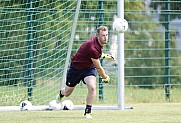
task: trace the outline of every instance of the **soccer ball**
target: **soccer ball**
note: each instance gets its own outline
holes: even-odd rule
[[[30,101],[26,100],[24,102],[23,100],[20,104],[20,110],[22,111],[26,111],[31,110],[32,106],[32,103]]]
[[[50,107],[47,109],[52,110],[61,109],[61,105],[56,103],[56,100],[52,100],[52,102],[51,100],[48,106]]]
[[[74,106],[73,102],[70,100],[64,100],[61,105],[61,108],[64,110],[73,110]]]
[[[123,32],[127,31],[128,27],[128,23],[125,19],[121,18],[118,18],[114,20],[113,25],[113,31],[117,33],[125,33]]]

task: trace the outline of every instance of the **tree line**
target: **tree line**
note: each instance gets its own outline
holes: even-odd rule
[[[71,32],[72,23],[76,6],[76,1],[69,0],[67,1],[45,0],[41,1],[37,0],[28,1],[20,0],[12,0],[8,1],[1,1],[0,4],[0,21],[0,49],[1,47],[0,56],[0,85],[15,85],[21,82],[33,81],[36,85],[36,78],[44,76],[50,77],[53,75],[61,76],[60,72],[63,68],[67,49],[63,48],[68,45]],[[165,54],[164,44],[163,25],[160,22],[154,22],[153,18],[153,14],[150,15],[146,13],[146,9],[144,3],[141,1],[125,1],[125,18],[129,23],[129,28],[128,33],[125,34],[125,70],[126,84],[141,85],[145,85],[164,84]],[[85,31],[89,26],[97,27],[100,23],[100,14],[103,14],[103,18],[102,23],[110,28],[113,20],[113,15],[116,15],[117,11],[117,1],[103,1],[103,9],[99,11],[97,1],[91,1],[83,0],[81,4],[81,9],[79,14],[79,18],[76,31],[76,34],[80,36],[79,40],[74,42],[72,53],[74,53],[79,46],[96,31],[91,32],[91,30],[87,32]],[[174,50],[171,50],[171,66],[181,66],[176,57],[180,57],[179,53],[174,49],[175,45],[174,32],[171,32],[171,46]],[[179,83],[179,69],[175,67],[171,68],[172,80],[173,83]],[[150,9],[156,9],[155,4],[151,4]],[[171,7],[176,10],[179,7],[172,4]],[[109,45],[107,45],[105,50],[109,51]],[[60,71],[56,71],[58,67]]]

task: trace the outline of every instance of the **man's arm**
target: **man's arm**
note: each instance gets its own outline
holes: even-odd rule
[[[95,59],[91,58],[92,61],[95,66],[97,71],[102,78],[105,79],[107,76],[105,72],[105,71],[101,65],[100,60],[99,59]]]

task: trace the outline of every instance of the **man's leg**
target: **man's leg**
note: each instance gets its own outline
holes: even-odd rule
[[[88,90],[88,92],[86,100],[86,105],[85,114],[84,114],[86,118],[92,118],[91,115],[91,110],[96,94],[96,77],[94,76],[88,76],[84,78],[84,80],[87,86]]]
[[[70,96],[73,91],[75,87],[68,87],[66,84],[65,87],[61,90],[61,94],[67,97]]]
[[[68,87],[66,84],[64,88],[60,90],[60,92],[56,97],[56,102],[59,103],[60,103],[61,99],[65,96],[68,97],[70,94],[71,96],[71,94],[73,91],[75,87]]]

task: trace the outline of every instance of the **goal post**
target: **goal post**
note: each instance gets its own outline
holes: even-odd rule
[[[77,23],[79,12],[80,10],[81,0],[77,0],[77,5],[74,18],[72,27],[71,31],[70,42],[69,40],[69,45],[67,53],[67,56],[65,62],[63,74],[61,87],[59,88],[62,89],[63,88],[66,80],[64,79],[66,79],[66,75],[67,73],[68,67],[70,60],[71,56],[70,58],[71,55],[73,43],[75,35]]]
[[[83,42],[92,36],[96,34],[96,29],[99,24],[100,26],[99,15],[101,10],[101,16],[104,17],[104,21],[101,19],[101,23],[109,28],[109,43],[105,46],[103,52],[106,53],[111,54],[117,57],[118,61],[112,62],[104,60],[103,65],[107,73],[111,78],[111,82],[108,84],[103,84],[104,88],[104,98],[100,101],[98,94],[96,97],[93,108],[95,110],[119,110],[130,109],[130,107],[125,107],[124,104],[124,34],[118,35],[118,36],[112,32],[112,23],[114,20],[114,16],[122,16],[124,9],[124,1],[120,0],[115,0],[111,1],[109,0],[102,2],[104,7],[100,10],[98,9],[98,0],[76,0],[57,1],[39,0],[20,1],[10,0],[12,1],[2,0],[0,6],[4,9],[0,9],[0,13],[4,16],[0,16],[0,36],[0,46],[2,50],[0,52],[0,61],[1,59],[0,68],[1,75],[0,82],[0,111],[5,110],[19,110],[18,106],[21,101],[30,99],[29,96],[31,95],[31,101],[33,105],[33,110],[47,110],[49,102],[54,100],[61,87],[64,87],[66,77],[66,73],[71,59],[71,54],[75,53]],[[70,97],[64,99],[72,100],[75,106],[75,110],[82,110],[85,106],[85,101],[87,94],[87,87],[81,83],[76,86],[76,88]],[[32,61],[27,65],[26,60]],[[31,57],[28,57],[27,53],[31,53]],[[113,51],[119,52],[118,54],[111,52]],[[27,28],[31,29],[29,34]],[[31,44],[27,43],[31,39]],[[29,65],[32,67],[23,67]],[[31,19],[26,19],[31,16]],[[28,2],[32,4],[29,6]],[[31,88],[29,85],[31,82]],[[27,25],[27,23],[32,25]]]
[[[124,85],[125,87],[124,80],[124,33],[120,33],[122,34],[118,34],[117,39],[118,37],[118,108],[122,110],[124,110]],[[120,18],[124,18],[124,0],[118,0],[117,6],[118,10],[118,17]]]

